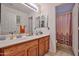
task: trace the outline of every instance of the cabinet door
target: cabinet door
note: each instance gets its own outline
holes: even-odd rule
[[[24,50],[22,51],[17,52],[14,56],[24,56],[25,55],[25,51]]]
[[[17,46],[15,45],[13,46],[12,46],[4,48],[4,55],[7,56],[14,56],[16,54],[17,50]]]
[[[36,39],[37,40],[33,40],[26,43],[25,50],[25,55],[30,56],[37,56],[38,54],[38,40]]]
[[[23,43],[21,44],[19,44],[11,46],[4,48],[4,55],[7,56],[15,56],[24,55],[25,51],[24,50],[25,44]]]
[[[25,51],[24,50],[22,51],[23,50],[19,51],[12,52],[6,53],[4,53],[4,56],[24,56],[25,55]]]
[[[39,56],[45,55],[44,54],[44,47],[45,49],[44,44],[45,46],[44,42],[44,38],[40,38],[39,41]]]
[[[49,49],[49,41],[45,41],[45,53],[47,53]]]
[[[27,53],[28,56],[38,56],[38,45],[34,45],[34,46],[28,48]]]
[[[49,37],[45,37],[45,43],[44,41],[45,45],[45,53],[47,53],[49,49]]]

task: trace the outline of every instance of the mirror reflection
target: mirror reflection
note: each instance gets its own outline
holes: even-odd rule
[[[27,36],[30,35],[28,36],[35,34],[35,35],[42,34],[43,34],[42,30],[40,29],[45,28],[49,27],[48,26],[47,17],[48,19],[47,15],[39,13],[41,14],[37,15],[38,13],[36,9],[35,10],[31,9],[26,6],[24,5],[26,4],[16,3],[1,3],[0,6],[0,16],[1,14],[0,23],[0,35],[4,35],[0,37],[2,40],[6,37],[3,36],[6,35],[10,37],[11,36],[10,40],[11,39],[12,39],[16,37],[17,35],[17,38],[21,38],[23,34],[24,35]]]

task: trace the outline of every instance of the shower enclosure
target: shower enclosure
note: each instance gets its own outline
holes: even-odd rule
[[[72,3],[65,3],[67,4],[63,4],[61,5],[56,7],[56,35],[57,43],[62,44],[69,46],[72,46],[72,11],[74,4]]]

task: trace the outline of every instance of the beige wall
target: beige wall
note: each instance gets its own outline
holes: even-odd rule
[[[57,5],[61,5],[59,4],[47,4],[49,3],[45,4],[41,3],[43,4],[40,4],[39,9],[40,7],[40,11],[36,14],[36,16],[41,13],[43,14],[47,14],[48,16],[48,25],[50,29],[50,51],[55,52],[56,52],[56,23],[55,22],[56,18],[56,14],[55,7]],[[34,19],[34,21],[35,21],[35,20]]]
[[[49,11],[49,22],[50,34],[51,42],[50,40],[51,45],[50,43],[51,50],[50,48],[51,52],[53,49],[53,52],[56,52],[56,22],[55,24],[56,18],[56,14],[55,7],[52,7]]]

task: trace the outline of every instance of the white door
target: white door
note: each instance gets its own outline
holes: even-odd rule
[[[73,37],[72,43],[72,47],[74,54],[74,55],[78,56],[78,4],[75,4],[75,5],[72,11],[72,25]]]

